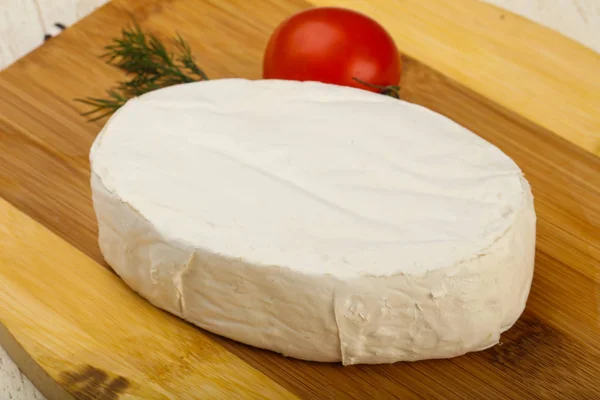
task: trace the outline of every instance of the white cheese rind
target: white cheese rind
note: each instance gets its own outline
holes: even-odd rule
[[[353,364],[450,357],[493,346],[522,313],[532,280],[535,242],[535,213],[530,188],[517,166],[495,147],[445,118],[423,108],[359,90],[312,83],[268,81],[253,82],[236,79],[189,84],[157,91],[129,102],[108,122],[91,150],[93,201],[99,225],[99,243],[104,257],[125,282],[153,304],[214,333],[297,358]]]
[[[532,210],[532,197],[526,196],[525,206],[516,217],[516,223],[483,254],[467,262],[454,266],[430,272],[421,277],[398,275],[386,278],[365,277],[335,286],[334,303],[341,340],[342,359],[345,364],[395,362],[399,360],[415,360],[450,357],[490,347],[498,343],[500,334],[512,326],[523,311],[529,291],[533,274],[535,231],[535,215]]]

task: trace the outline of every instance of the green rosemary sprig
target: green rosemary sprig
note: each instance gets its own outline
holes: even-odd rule
[[[162,42],[155,35],[144,33],[139,26],[135,23],[123,29],[121,37],[113,40],[111,44],[105,47],[106,53],[99,56],[109,64],[117,67],[126,73],[129,79],[117,83],[115,88],[107,90],[106,98],[87,97],[74,100],[92,107],[89,111],[82,113],[83,116],[94,116],[90,121],[95,121],[111,114],[121,107],[129,99],[157,89],[182,83],[187,83],[202,80],[208,80],[207,76],[196,64],[189,44],[178,34],[174,40],[177,54],[170,53]]]

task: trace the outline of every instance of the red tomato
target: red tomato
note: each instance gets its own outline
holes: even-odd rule
[[[263,66],[263,78],[305,81],[314,81],[361,88],[381,93],[381,88],[371,87],[355,80],[355,78],[366,83],[382,87],[399,85],[401,70],[401,60],[394,41],[384,28],[372,19],[357,12],[340,8],[325,7],[309,9],[294,15],[281,23],[271,36],[266,49]]]

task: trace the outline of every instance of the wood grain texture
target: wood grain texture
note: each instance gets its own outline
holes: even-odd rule
[[[73,398],[114,399],[121,397],[132,399],[202,398],[219,399],[241,396],[248,398],[290,399],[295,397],[190,325],[150,305],[132,291],[114,274],[102,267],[5,201],[0,199],[0,248],[0,280],[4,283],[0,295],[0,324],[6,328],[1,334],[3,344],[9,343],[6,350],[17,359],[23,361],[24,355],[19,353],[16,342],[44,371],[37,371],[33,378],[50,398],[63,399],[66,391]],[[60,385],[49,388],[37,374],[46,373]],[[7,339],[10,333],[16,340],[12,342]]]
[[[342,367],[336,364],[319,364],[284,358],[271,352],[255,349],[197,330],[301,398],[403,398],[457,399],[534,398],[600,398],[600,263],[600,159],[514,109],[489,97],[451,74],[442,74],[446,62],[428,53],[426,59],[407,58],[401,96],[449,116],[501,148],[519,164],[532,184],[539,219],[536,270],[527,310],[514,328],[502,335],[502,344],[489,350],[452,359],[387,365]],[[278,22],[292,13],[310,6],[301,0],[263,1],[260,12],[248,1],[116,0],[0,74],[0,195],[100,264],[104,264],[97,246],[96,226],[90,200],[88,151],[103,122],[88,123],[77,113],[83,110],[72,98],[99,94],[122,75],[96,59],[102,48],[128,22],[131,11],[143,26],[165,38],[177,31],[190,42],[199,63],[212,78],[231,77],[259,78],[262,53],[268,36]],[[428,43],[429,31],[412,28],[411,35],[420,43]],[[564,43],[544,43],[545,54],[562,51]],[[492,40],[495,47],[488,49],[499,60],[506,45]],[[587,57],[570,59],[575,70],[587,61]],[[523,101],[519,88],[510,93],[516,103]],[[431,52],[438,51],[440,37],[432,37]],[[463,55],[454,59],[462,64],[467,58]],[[568,115],[563,118],[579,118],[579,114]],[[174,362],[180,369],[188,364]],[[435,20],[435,14],[425,14]]]

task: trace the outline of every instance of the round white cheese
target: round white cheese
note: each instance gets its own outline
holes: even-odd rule
[[[128,285],[153,304],[218,335],[301,359],[357,364],[450,357],[490,347],[498,342],[500,333],[512,326],[524,309],[533,276],[536,219],[531,191],[519,167],[496,147],[447,118],[422,107],[362,90],[311,82],[225,79],[174,86],[128,101],[107,123],[90,150],[93,201],[99,225],[99,245],[106,260]]]

